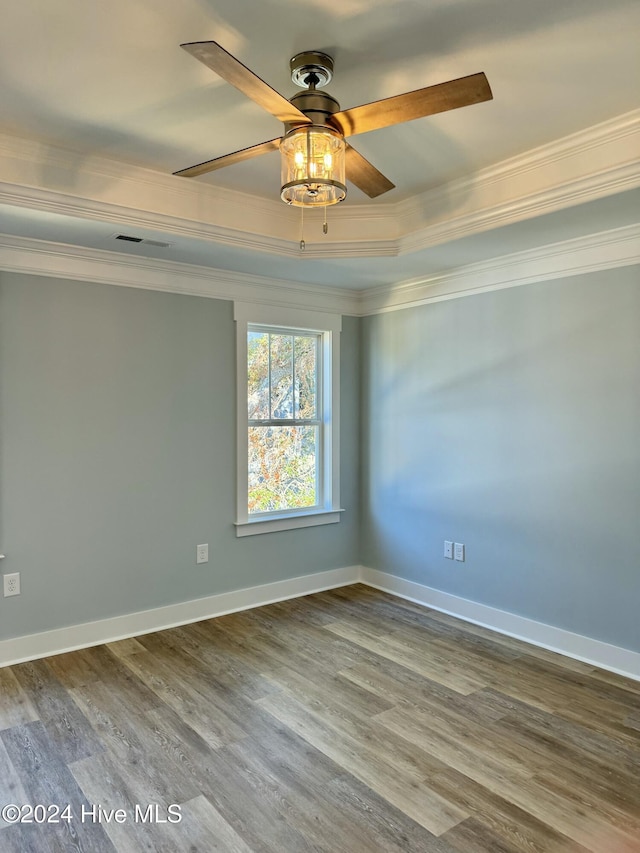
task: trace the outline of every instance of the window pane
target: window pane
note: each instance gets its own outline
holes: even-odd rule
[[[269,419],[269,333],[249,331],[247,336],[248,348],[248,419]]]
[[[317,505],[317,452],[318,426],[269,426],[265,427],[249,427],[248,504],[249,514],[262,512],[311,507]]]
[[[294,340],[295,358],[295,417],[301,419],[315,419],[317,406],[317,376],[316,372],[318,341],[317,336],[307,336],[297,335]]]
[[[271,417],[275,419],[289,419],[293,417],[293,335],[270,334],[271,348]]]

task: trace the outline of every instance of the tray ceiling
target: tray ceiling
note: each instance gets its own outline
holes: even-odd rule
[[[287,98],[296,91],[288,75],[288,58],[300,50],[318,48],[335,56],[335,77],[328,88],[344,108],[484,70],[493,89],[494,101],[351,138],[356,147],[396,184],[397,189],[373,202],[352,186],[338,214],[330,217],[332,246],[342,240],[382,243],[411,234],[412,223],[399,227],[397,214],[417,216],[416,231],[464,208],[460,185],[490,167],[633,111],[639,103],[640,65],[636,34],[640,31],[640,5],[634,0],[540,0],[530,4],[515,0],[308,0],[303,4],[285,0],[239,3],[228,0],[112,0],[108,5],[77,0],[23,0],[5,5],[0,36],[0,133],[37,146],[37,175],[16,177],[15,185],[86,197],[96,160],[145,170],[147,184],[175,181],[177,198],[183,179],[170,177],[176,169],[278,136],[282,125],[179,49],[180,42],[216,39]],[[368,257],[318,261],[301,275],[266,245],[235,246],[222,238],[222,222],[215,238],[205,235],[191,247],[193,262],[243,269],[236,252],[244,251],[246,271],[334,283],[338,273],[341,286],[361,287],[375,281],[375,263]],[[269,202],[279,203],[279,157],[275,152],[198,179],[220,207],[234,192],[248,206],[280,224],[264,238],[295,247],[298,221],[287,209],[272,215]],[[90,232],[104,226],[93,244],[104,250],[106,238],[126,225],[96,211],[94,216],[50,210],[47,230],[47,204],[25,203],[14,190],[2,198],[3,232],[73,243],[91,242]],[[409,249],[391,252],[380,268],[384,280],[408,278],[430,262],[419,245],[412,266]],[[189,258],[189,244],[139,219],[145,237],[163,237],[179,246],[181,263]],[[111,175],[111,185],[93,195],[94,202],[123,204]],[[349,232],[348,220],[360,216],[378,224],[366,236]],[[6,187],[12,181],[11,167],[5,165],[0,178]],[[61,171],[59,151],[74,152]],[[457,193],[447,200],[448,186],[458,186]],[[531,241],[538,240],[531,213]],[[394,254],[404,255],[393,270]],[[175,217],[186,215],[176,203]]]

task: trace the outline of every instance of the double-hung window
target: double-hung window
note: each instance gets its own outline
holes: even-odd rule
[[[339,316],[311,311],[236,303],[238,383],[238,497],[236,530],[239,536],[340,521],[338,440],[339,394],[339,339],[341,320]]]

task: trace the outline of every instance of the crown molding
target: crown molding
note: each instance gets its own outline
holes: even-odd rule
[[[117,198],[134,198],[145,205],[142,209],[162,211],[164,206],[175,212],[188,207],[198,206],[203,214],[225,209],[240,210],[245,219],[255,213],[260,223],[270,222],[269,234],[273,228],[287,230],[298,221],[291,208],[281,202],[169,174],[153,169],[93,155],[89,156],[37,141],[0,134],[0,177],[6,172],[15,177],[15,183],[26,187],[56,190],[63,196],[117,203]],[[75,192],[66,192],[71,186]]]
[[[360,316],[390,312],[420,305],[587,273],[636,264],[640,264],[640,223],[542,246],[535,249],[506,255],[483,262],[471,264],[443,273],[399,283],[395,285],[370,288],[361,293]]]
[[[399,247],[399,254],[410,253],[496,227],[500,227],[598,199],[640,186],[640,113],[639,109],[542,146],[406,201],[397,211],[402,235]],[[434,222],[432,211],[439,211],[438,220]]]
[[[564,170],[568,161],[579,161],[589,157],[597,149],[604,149],[599,154],[601,169],[612,155],[606,149],[616,148],[615,162],[638,162],[637,140],[640,134],[640,112],[639,108],[527,151],[480,170],[469,176],[429,191],[421,196],[414,197],[398,204],[398,215],[410,218],[420,214],[424,206],[424,197],[453,192],[464,195],[476,182],[487,185],[503,183],[528,173],[547,169],[552,166],[560,164]]]
[[[330,228],[337,238],[308,244],[306,258],[385,257],[408,253],[640,186],[640,110],[636,110],[533,150],[402,202],[338,206],[330,211]],[[300,214],[277,200],[266,199],[98,157],[80,155],[33,141],[0,136],[0,201],[8,205],[47,211],[51,213],[148,229],[168,235],[179,235],[286,257],[299,257]],[[321,213],[310,210],[305,222],[312,233]]]
[[[116,252],[98,250],[0,234],[0,270],[60,278],[227,300],[239,300],[284,307],[302,308],[351,315],[358,315],[359,298],[357,292],[331,287],[323,287],[181,263],[131,256]]]
[[[284,257],[300,258],[299,236],[301,222],[296,219],[295,228],[297,236],[295,241],[202,221],[196,221],[162,213],[130,208],[117,204],[84,199],[65,193],[0,181],[0,204],[46,212],[50,214],[106,223],[121,228],[126,225],[133,229],[147,229],[163,235],[191,238]],[[342,240],[330,241],[320,235],[319,242],[311,242],[309,237],[322,233],[321,221],[316,210],[317,228],[313,228],[308,215],[305,219],[305,233],[307,237],[306,258],[349,258],[398,256],[398,240],[388,239],[383,219],[381,227],[374,228],[375,237],[354,241]]]
[[[174,262],[136,257],[119,253],[4,235],[0,235],[0,270],[228,300],[252,301],[256,303],[333,312],[353,316],[368,316],[466,296],[640,263],[640,224],[634,224],[468,265],[449,271],[403,282],[356,291],[329,286],[322,287]]]
[[[409,254],[488,230],[506,226],[611,195],[640,186],[640,162],[608,169],[581,179],[564,182],[553,187],[508,200],[446,220],[420,230],[401,240],[398,255]]]
[[[104,222],[116,227],[129,226],[133,229],[148,229],[166,235],[178,236],[215,242],[281,256],[296,257],[300,254],[298,246],[287,240],[273,236],[262,235],[201,221],[196,221],[156,212],[130,208],[109,202],[81,199],[76,196],[53,190],[21,186],[0,181],[0,204],[4,204],[64,216],[92,221]]]

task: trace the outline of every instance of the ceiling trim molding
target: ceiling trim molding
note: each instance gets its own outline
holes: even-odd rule
[[[636,110],[580,132],[540,147],[409,200],[399,212],[402,235],[399,254],[409,253],[476,233],[598,199],[640,186],[640,110]],[[432,210],[446,212],[430,223],[424,221]]]
[[[51,214],[107,223],[119,227],[128,226],[134,229],[147,229],[159,234],[187,237],[284,257],[299,258],[301,254],[299,243],[300,221],[296,221],[297,237],[295,241],[183,218],[160,213],[129,208],[116,204],[79,198],[68,194],[46,189],[22,186],[0,181],[0,204],[46,212]],[[322,242],[311,243],[308,236],[304,258],[349,258],[398,256],[398,240],[375,237],[353,241],[328,241],[321,237]],[[309,234],[313,228],[307,215],[305,233]],[[321,233],[321,219],[318,217],[317,230]],[[384,233],[384,228],[377,228],[376,232]]]
[[[51,277],[228,300],[240,300],[283,307],[302,308],[351,315],[358,315],[359,297],[357,292],[331,287],[322,287],[187,264],[127,255],[121,253],[80,247],[7,235],[0,235],[0,270]]]
[[[201,203],[204,194],[218,206],[234,205],[243,208],[246,214],[253,210],[270,219],[283,219],[289,222],[295,219],[290,208],[281,202],[177,176],[146,167],[121,162],[97,155],[86,155],[34,140],[0,134],[0,164],[10,161],[13,169],[17,169],[20,175],[30,179],[25,184],[35,187],[43,185],[41,171],[45,169],[61,190],[65,186],[78,187],[78,178],[82,172],[96,179],[93,186],[94,191],[116,186],[129,187],[144,198],[149,190],[155,193],[159,190],[176,201]]]
[[[533,150],[403,202],[339,206],[331,211],[331,226],[340,239],[309,244],[305,257],[313,258],[378,257],[412,253],[428,247],[640,186],[640,109]],[[131,226],[289,257],[299,257],[299,217],[297,211],[275,200],[271,200],[96,157],[85,157],[32,141],[0,136],[0,203],[44,211],[49,213]],[[314,229],[313,215],[311,211],[307,224]]]
[[[129,256],[121,253],[97,250],[0,234],[0,270],[229,300],[243,300],[284,307],[305,308],[357,316],[367,316],[502,289],[640,263],[640,224],[634,224],[468,265],[443,273],[399,283],[355,291],[328,286],[322,287],[174,262]]]
[[[433,225],[408,236],[400,241],[399,255],[409,254],[481,232],[513,224],[525,220],[595,200],[640,186],[640,164],[633,163],[610,169],[514,199]]]
[[[361,293],[360,316],[383,313],[466,296],[630,265],[640,264],[640,223],[571,239],[465,266],[443,273],[388,286],[371,288]]]
[[[470,176],[451,182],[424,194],[425,196],[439,192],[466,192],[471,185],[478,183],[488,184],[499,183],[530,172],[546,168],[558,163],[587,157],[596,149],[618,147],[617,159],[638,161],[638,154],[636,142],[640,133],[640,108],[639,108],[548,143],[544,144],[486,168],[479,170]],[[419,215],[423,208],[422,195],[402,203],[403,210],[398,212],[406,216]],[[603,154],[602,165],[608,154]]]
[[[129,208],[116,204],[85,199],[57,191],[31,187],[25,187],[0,181],[0,203],[68,217],[108,223],[114,226],[129,226],[134,229],[147,229],[164,234],[205,240],[282,256],[297,257],[300,249],[290,241],[275,237],[257,234],[155,212]]]

